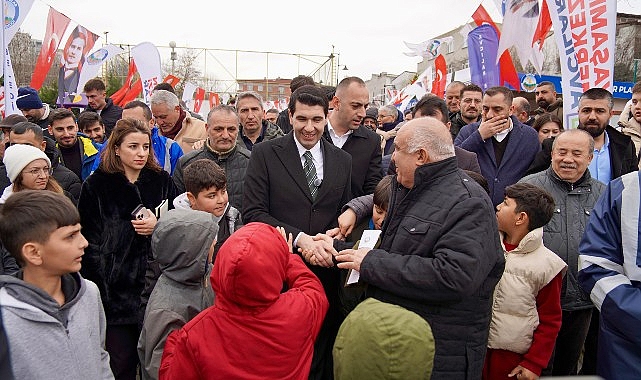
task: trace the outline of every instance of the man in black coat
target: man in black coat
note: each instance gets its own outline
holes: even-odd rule
[[[638,160],[635,147],[630,137],[619,132],[609,124],[609,120],[612,115],[613,103],[613,97],[609,91],[599,88],[593,88],[586,91],[579,100],[579,128],[587,131],[594,139],[595,144],[594,157],[591,162],[589,168],[591,176],[606,184],[612,180],[630,172],[638,170]],[[548,138],[542,142],[542,151],[538,153],[534,160],[528,169],[526,174],[532,174],[545,170],[550,166],[552,145],[554,138]]]
[[[106,88],[104,82],[96,77],[86,82],[83,90],[87,97],[88,105],[85,111],[91,111],[99,114],[105,126],[106,135],[109,136],[117,121],[122,118],[122,108],[114,104],[112,100],[106,96]]]
[[[254,147],[245,176],[243,206],[243,223],[260,222],[283,227],[288,234],[292,234],[295,246],[313,254],[304,258],[323,284],[330,306],[319,335],[316,341],[309,379],[331,379],[333,371],[332,360],[332,346],[342,319],[338,294],[339,288],[339,271],[333,265],[332,257],[333,246],[321,241],[314,241],[311,237],[337,226],[337,220],[341,207],[351,199],[350,188],[351,159],[349,154],[334,146],[322,138],[328,111],[328,101],[321,89],[314,86],[303,86],[296,90],[291,98],[289,108],[293,131],[282,137],[262,142]]]
[[[440,120],[429,117],[412,119],[400,129],[395,141],[396,148],[393,159],[397,167],[397,174],[393,181],[389,207],[382,229],[381,243],[378,249],[343,250],[336,256],[339,268],[360,270],[360,279],[368,284],[367,295],[384,302],[399,305],[422,316],[431,326],[435,340],[436,350],[432,380],[481,379],[489,329],[493,290],[503,272],[505,261],[499,239],[497,223],[493,205],[484,189],[457,167],[450,133]]]
[[[381,161],[382,157],[380,136],[368,128],[361,125],[362,121],[366,114],[366,108],[369,102],[369,93],[362,79],[355,77],[347,77],[340,82],[336,88],[336,92],[330,103],[333,109],[329,116],[323,136],[326,141],[340,148],[352,156],[352,168],[351,191],[353,197],[374,193],[374,189],[382,177]]]

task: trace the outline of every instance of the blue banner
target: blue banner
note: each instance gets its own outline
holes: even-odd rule
[[[521,91],[532,92],[538,83],[544,81],[548,81],[554,84],[556,93],[562,94],[561,80],[561,76],[531,74],[530,75],[523,73],[518,73],[521,84]],[[632,95],[632,88],[635,84],[632,82],[623,82],[613,81],[613,97],[617,99],[631,99]]]
[[[500,71],[498,63],[497,65],[498,37],[494,28],[488,24],[484,24],[471,31],[468,35],[468,51],[471,82],[479,85],[484,91],[491,87],[500,86]]]

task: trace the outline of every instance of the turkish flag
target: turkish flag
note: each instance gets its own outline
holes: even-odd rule
[[[203,102],[205,94],[205,90],[199,87],[196,89],[195,96],[195,101],[194,105],[193,110],[195,113],[199,113]]]
[[[133,84],[132,86],[127,92],[124,96],[121,101],[118,105],[122,107],[131,101],[135,100],[142,92],[142,82],[138,78]]]
[[[436,77],[432,84],[432,93],[436,95],[441,98],[444,98],[447,76],[447,68],[446,61],[442,54],[440,54],[436,57],[434,65],[435,65]]]
[[[219,96],[218,94],[213,92],[209,92],[209,101],[210,109],[214,108],[216,106],[220,105],[220,101]]]
[[[517,90],[520,88],[520,83],[517,72],[514,66],[512,58],[508,50],[505,50],[501,56],[499,62],[501,78],[501,84],[504,85],[507,83]],[[479,26],[485,23],[490,24],[496,31],[500,39],[500,31],[481,3],[472,16],[475,23]]]
[[[544,0],[539,17],[539,19],[532,43],[533,46],[538,40],[539,44],[539,49],[542,49],[544,41],[546,37],[552,26],[552,22],[548,8],[547,1]]]
[[[49,70],[51,67],[62,38],[70,22],[70,18],[50,7],[47,22],[47,26],[42,45],[31,80],[30,87],[39,90],[42,86]]]
[[[176,88],[174,87],[180,82],[180,78],[177,77],[173,75],[169,74],[163,79],[163,83],[169,83],[172,87]]]
[[[113,102],[118,105],[121,105],[122,100],[130,89],[132,85],[133,78],[137,70],[136,66],[133,59],[130,59],[129,66],[128,75],[123,86],[118,90],[110,96]]]

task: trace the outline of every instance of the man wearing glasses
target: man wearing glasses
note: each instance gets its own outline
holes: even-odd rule
[[[469,84],[462,88],[460,99],[460,111],[450,116],[451,125],[450,132],[452,134],[452,138],[454,141],[461,128],[468,124],[474,123],[480,120],[483,92],[481,88],[474,84]]]

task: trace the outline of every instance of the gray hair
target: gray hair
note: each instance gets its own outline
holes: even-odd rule
[[[259,102],[259,105],[262,110],[263,108],[263,101],[261,95],[256,92],[252,91],[246,91],[238,94],[236,100],[236,106],[242,99],[249,98],[253,98]]]
[[[392,105],[384,105],[378,110],[379,116],[382,110],[386,114],[390,114],[388,115],[394,116],[395,120],[398,116],[398,111],[396,107]]]
[[[179,100],[176,95],[166,90],[157,90],[153,92],[150,101],[151,106],[163,104],[170,108],[174,108],[180,105]]]
[[[554,151],[557,145],[557,140],[558,142],[559,137],[564,136],[572,135],[574,134],[581,135],[585,137],[587,137],[589,144],[589,149],[588,153],[591,154],[594,152],[594,145],[595,145],[593,137],[586,131],[582,129],[578,129],[574,128],[563,132],[556,137],[553,142],[552,147],[552,151]]]
[[[238,115],[236,110],[235,107],[227,105],[221,105],[223,104],[216,106],[210,110],[207,116],[207,121],[208,123],[210,119],[214,113],[224,113],[233,114],[238,119]]]
[[[432,117],[421,118],[422,119],[431,119],[439,124],[434,123],[424,124],[425,123],[415,124],[413,134],[407,139],[407,149],[408,153],[413,153],[421,149],[425,149],[433,162],[441,161],[448,158],[455,156],[455,151],[451,135],[443,123],[437,119]],[[439,132],[439,127],[443,128]]]

